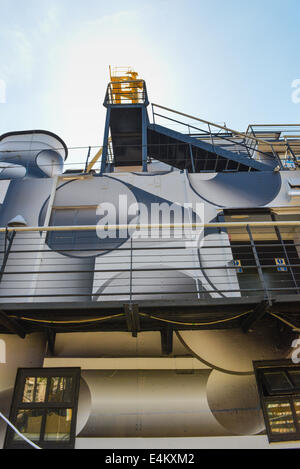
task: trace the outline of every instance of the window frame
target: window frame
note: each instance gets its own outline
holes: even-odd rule
[[[262,410],[266,427],[267,435],[270,443],[291,442],[300,441],[300,417],[297,416],[294,402],[298,400],[300,403],[300,388],[294,384],[294,389],[291,391],[272,391],[270,387],[266,384],[264,373],[269,372],[285,372],[289,380],[292,381],[289,372],[292,371],[300,371],[300,365],[295,364],[290,360],[271,360],[267,361],[257,361],[253,362],[254,369],[259,396]],[[267,405],[274,403],[289,403],[291,408],[294,425],[297,431],[279,435],[274,434],[271,427],[267,407]]]
[[[42,410],[43,412],[39,439],[31,440],[43,449],[74,449],[76,436],[77,413],[81,372],[81,368],[75,368],[19,368],[17,372],[9,419],[12,424],[16,426],[16,421],[19,410]],[[68,409],[72,409],[72,417],[70,431],[70,439],[67,441],[48,441],[44,439],[45,435],[47,411],[52,409],[54,410]],[[58,402],[48,401],[51,379],[55,377],[72,377],[73,381],[72,395],[70,402]],[[48,379],[46,389],[45,398],[45,402],[33,402],[27,403],[23,401],[24,388],[26,380],[28,377],[33,378],[45,377]],[[8,425],[4,445],[4,449],[29,449],[29,444],[22,440],[13,440],[15,432]]]

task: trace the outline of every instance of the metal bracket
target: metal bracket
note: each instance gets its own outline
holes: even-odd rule
[[[24,339],[26,336],[26,332],[20,324],[14,318],[10,318],[6,313],[0,310],[0,323],[1,323],[11,332],[18,335],[20,338]]]
[[[160,331],[161,335],[161,343],[162,355],[164,356],[168,356],[172,354],[173,350],[173,329],[169,327],[166,327]]]
[[[49,328],[47,328],[46,332],[48,347],[49,352],[52,357],[56,356],[55,355],[55,345],[56,333],[53,329]]]
[[[271,309],[272,305],[269,300],[265,300],[267,301],[264,301],[258,305],[256,307],[253,312],[249,314],[243,322],[242,325],[242,329],[244,333],[248,333],[254,324],[263,318],[267,312]]]
[[[139,306],[135,304],[125,304],[124,307],[126,318],[127,323],[128,331],[132,333],[132,336],[136,338],[141,329],[140,328],[139,310]]]

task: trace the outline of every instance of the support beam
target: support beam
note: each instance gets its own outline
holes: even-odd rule
[[[26,332],[20,324],[14,319],[7,316],[7,314],[0,310],[0,323],[2,324],[11,332],[18,335],[20,338],[24,339],[26,336]]]
[[[172,354],[173,350],[173,329],[169,327],[166,327],[160,331],[161,333],[161,341],[162,355],[164,356],[168,356]]]
[[[56,333],[53,329],[49,328],[47,328],[46,334],[47,336],[48,350],[52,358],[53,357],[55,356],[55,345]]]
[[[139,313],[139,309],[138,305],[134,304],[125,304],[124,307],[126,318],[128,331],[132,333],[132,336],[136,338],[138,333],[141,329],[140,326]]]
[[[243,322],[242,325],[242,329],[244,333],[248,333],[255,323],[262,319],[271,307],[269,301],[264,301],[258,305],[254,310],[253,312],[249,314]]]
[[[192,172],[194,173],[196,172],[195,167],[194,159],[193,155],[193,151],[192,146],[193,145],[189,144],[190,160],[191,158]]]

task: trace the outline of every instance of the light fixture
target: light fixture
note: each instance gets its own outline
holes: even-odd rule
[[[7,223],[7,227],[25,227],[29,225],[27,223],[23,216],[19,215],[18,215],[12,219]]]

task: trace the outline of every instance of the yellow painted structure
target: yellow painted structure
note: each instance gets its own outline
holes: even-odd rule
[[[137,104],[139,101],[139,91],[143,90],[144,84],[143,80],[137,80],[138,73],[129,67],[115,67],[113,68],[109,67],[110,73],[111,87],[113,102],[113,104],[120,104],[123,102],[134,104]]]

